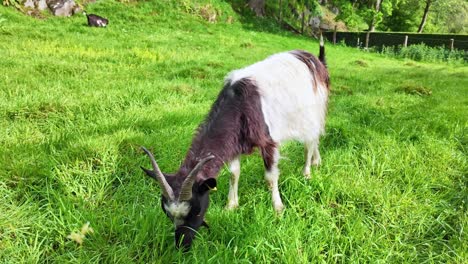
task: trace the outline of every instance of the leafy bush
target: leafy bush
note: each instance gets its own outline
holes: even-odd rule
[[[234,14],[229,4],[225,3],[218,3],[213,1],[199,0],[185,0],[179,2],[178,7],[181,11],[195,16],[200,18],[211,23],[224,22],[231,24],[234,20]]]
[[[13,6],[18,9],[21,9],[21,0],[3,0],[2,3],[5,6]]]
[[[390,56],[394,57],[411,59],[417,61],[421,61],[438,62],[442,61],[449,62],[457,62],[466,63],[467,59],[468,59],[465,51],[461,50],[454,50],[452,51],[443,47],[430,47],[422,43],[420,44],[412,45],[405,47],[397,46],[399,47],[383,47],[380,53]]]
[[[362,67],[367,67],[370,65],[364,60],[356,60],[352,63],[354,64]]]
[[[407,93],[405,94],[424,96],[428,96],[432,95],[432,90],[429,88],[417,83],[413,82],[408,82],[399,86],[396,90],[398,92]]]
[[[4,15],[0,14],[0,34],[7,35],[11,35],[12,33],[8,30],[6,26],[7,22],[7,20]]]
[[[1,30],[4,26],[5,21],[6,23],[6,17],[5,19],[1,13],[0,16],[0,28]]]

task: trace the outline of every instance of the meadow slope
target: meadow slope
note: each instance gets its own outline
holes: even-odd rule
[[[218,192],[212,194],[207,220],[211,229],[201,229],[191,251],[185,254],[174,249],[173,226],[160,209],[158,186],[140,171],[140,166],[150,167],[147,157],[138,149],[142,145],[152,149],[163,171],[175,171],[185,154],[197,125],[202,121],[222,86],[224,76],[231,70],[248,65],[279,51],[302,49],[318,54],[318,41],[281,31],[269,20],[250,20],[237,16],[224,1],[204,1],[219,11],[218,23],[207,23],[202,6],[188,0],[178,4],[168,0],[123,4],[106,0],[87,6],[88,12],[104,15],[111,21],[108,28],[87,28],[83,16],[38,19],[21,15],[13,9],[0,6],[0,182],[0,263],[70,262],[85,263],[233,263],[351,263],[360,262],[385,263],[468,263],[467,161],[468,69],[466,65],[434,64],[392,59],[344,47],[327,45],[327,58],[332,80],[326,134],[321,141],[322,166],[313,170],[312,180],[305,180],[301,174],[304,159],[302,144],[292,142],[282,146],[280,189],[286,209],[282,216],[276,216],[271,205],[270,193],[263,179],[263,164],[258,153],[243,158],[240,182],[240,209],[233,211],[224,211],[228,190],[229,173],[224,168],[218,179]],[[78,231],[87,220],[94,230],[80,245],[66,237]]]

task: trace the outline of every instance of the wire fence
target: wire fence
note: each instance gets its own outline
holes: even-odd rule
[[[423,43],[428,46],[433,47],[440,47],[442,46],[448,49],[455,49],[462,50],[466,52],[468,51],[468,35],[437,34],[399,33],[375,32],[370,33],[366,32],[343,32],[330,31],[322,33],[329,42],[338,43],[344,43],[348,46],[366,47],[374,47],[381,50],[383,47],[394,46],[406,46]],[[366,43],[367,34],[369,34],[367,46]]]

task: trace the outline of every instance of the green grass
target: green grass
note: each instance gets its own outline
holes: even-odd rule
[[[106,29],[85,27],[83,17],[37,19],[21,15],[12,8],[0,7],[0,89],[0,263],[70,262],[85,263],[198,263],[315,263],[319,262],[338,263],[468,263],[467,161],[468,67],[458,65],[434,64],[387,58],[349,48],[327,45],[327,53],[332,85],[326,130],[321,142],[322,166],[313,170],[312,179],[307,181],[302,176],[303,146],[293,142],[282,146],[280,189],[286,209],[282,216],[276,216],[272,208],[270,194],[263,179],[264,170],[259,153],[242,158],[242,172],[240,182],[240,208],[233,212],[224,210],[227,197],[229,172],[223,169],[218,179],[218,192],[211,195],[211,206],[206,218],[212,229],[201,229],[191,251],[185,254],[174,249],[173,226],[160,209],[159,188],[144,175],[138,166],[150,167],[148,159],[139,149],[141,145],[153,148],[161,169],[170,172],[176,170],[189,146],[194,130],[204,117],[222,85],[224,76],[231,70],[248,65],[276,52],[294,49],[306,49],[316,54],[319,48],[316,41],[282,32],[269,20],[249,20],[234,14],[226,2],[208,1],[219,14],[217,23],[209,23],[198,13],[201,7],[188,0],[180,4],[163,1],[122,4],[106,0],[88,6],[87,10],[109,17],[111,25]],[[81,246],[66,237],[88,221],[95,232],[87,235]]]

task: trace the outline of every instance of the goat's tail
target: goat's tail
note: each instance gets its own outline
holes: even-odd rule
[[[325,57],[325,53],[324,40],[322,34],[320,34],[320,44],[319,55],[319,59],[326,68],[327,66]]]

